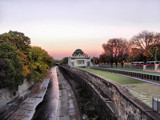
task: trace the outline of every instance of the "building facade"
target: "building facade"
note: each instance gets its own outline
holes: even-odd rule
[[[73,66],[78,67],[86,67],[93,66],[92,61],[91,63],[91,58],[87,57],[86,56],[82,50],[80,49],[79,49],[75,50],[75,51],[72,55],[72,57],[69,57],[68,60],[68,65],[72,67],[75,67]]]

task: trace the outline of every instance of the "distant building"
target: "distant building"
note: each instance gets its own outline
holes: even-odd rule
[[[91,58],[87,57],[86,56],[82,50],[80,49],[79,49],[75,50],[75,51],[72,55],[72,57],[69,57],[68,60],[68,65],[74,67],[74,66],[79,67],[83,67],[92,66],[93,65],[91,61]]]

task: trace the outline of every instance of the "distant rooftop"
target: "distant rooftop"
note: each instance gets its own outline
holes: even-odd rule
[[[83,51],[80,49],[76,49],[74,53],[73,52],[72,56],[80,55],[84,56],[85,55]]]

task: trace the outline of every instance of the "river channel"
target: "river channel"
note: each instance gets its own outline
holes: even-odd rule
[[[56,120],[58,117],[58,109],[59,95],[59,91],[58,82],[56,70],[56,67],[54,67],[53,69],[52,67],[51,73],[52,71],[52,76],[53,76],[48,86],[47,91],[42,102],[36,107],[36,111],[32,119],[33,120]]]

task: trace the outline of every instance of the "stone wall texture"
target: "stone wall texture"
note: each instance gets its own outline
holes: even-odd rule
[[[116,119],[121,120],[160,120],[160,114],[156,112],[152,109],[143,103],[133,96],[121,86],[108,79],[102,77],[89,72],[74,68],[60,66],[60,69],[67,74],[68,74],[75,79],[75,81],[79,83],[84,87],[85,87],[87,91],[85,91],[90,93],[92,102],[103,120],[112,120]]]
[[[13,95],[13,91],[11,91],[6,88],[0,89],[0,119],[1,119],[6,115],[12,111],[12,110],[16,108],[16,106],[20,104],[33,90],[34,88],[33,82],[30,80],[26,80],[26,79],[22,82],[24,83],[18,86],[18,91],[14,94]]]

